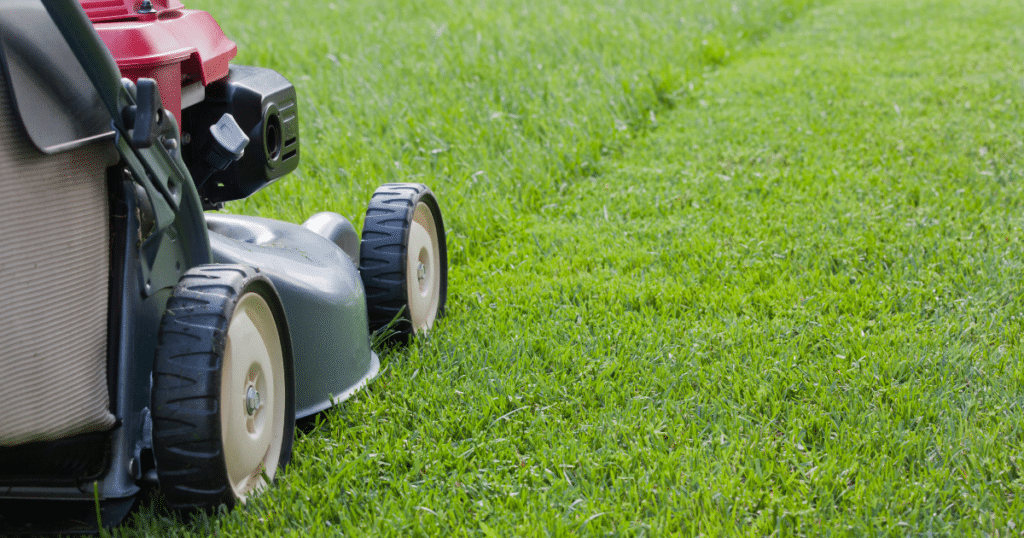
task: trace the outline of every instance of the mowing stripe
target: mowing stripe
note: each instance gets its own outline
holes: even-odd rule
[[[502,3],[509,21],[468,4],[336,3],[359,26],[393,38],[344,49],[342,37],[317,44],[321,66],[305,64],[313,131],[304,182],[282,183],[243,207],[285,215],[320,202],[326,188],[337,188],[353,198],[385,178],[431,182],[453,227],[449,313],[427,340],[385,357],[388,370],[374,385],[296,440],[297,458],[278,488],[225,516],[196,523],[196,534],[253,535],[284,533],[399,536],[678,535],[976,535],[1014,532],[1024,501],[1017,447],[1022,446],[1021,275],[1021,120],[1024,73],[1024,14],[1011,2],[837,0],[804,13],[706,72],[732,45],[736,27],[714,39],[659,40],[679,46],[677,80],[666,93],[676,108],[637,109],[649,124],[639,138],[630,122],[598,126],[598,111],[618,113],[623,100],[588,83],[608,73],[564,51],[598,51],[628,66],[608,78],[618,84],[645,66],[672,65],[670,53],[644,64],[616,54],[617,47],[655,51],[631,35],[610,39],[629,11],[602,18],[603,10],[630,3],[594,4],[590,25],[566,33],[594,39],[553,51],[538,45],[568,26],[555,7],[541,13],[561,26]],[[723,23],[731,2],[681,3],[675,12],[652,0],[657,19]],[[740,13],[759,12],[773,29],[787,3],[736,2]],[[372,48],[411,50],[379,70],[360,72]],[[594,160],[574,168],[557,159],[574,147]],[[287,48],[256,49],[251,57],[278,61]],[[414,37],[439,61],[430,63],[409,43]],[[686,64],[690,51],[702,51],[707,63]],[[585,79],[570,95],[559,81]],[[562,65],[556,76],[525,76]],[[486,36],[488,21],[508,32]],[[294,10],[281,15],[286,23],[304,15]],[[338,21],[322,3],[317,15]]]

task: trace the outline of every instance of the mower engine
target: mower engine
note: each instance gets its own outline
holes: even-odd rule
[[[182,154],[207,209],[219,207],[223,202],[245,198],[275,180],[296,169],[299,161],[299,121],[295,88],[285,77],[270,69],[228,64],[238,51],[236,45],[226,37],[217,22],[206,12],[187,9],[177,0],[79,0],[100,36],[112,53],[123,76],[137,83],[141,77],[156,80],[163,107],[174,116],[181,129]]]

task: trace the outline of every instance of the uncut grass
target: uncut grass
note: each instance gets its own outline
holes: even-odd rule
[[[509,0],[491,1],[305,2],[286,0],[254,6],[252,2],[191,2],[188,6],[209,10],[239,46],[238,63],[271,67],[291,78],[301,97],[302,167],[287,183],[235,205],[230,209],[299,221],[325,207],[349,215],[359,215],[376,186],[385,181],[424,181],[444,195],[448,221],[457,234],[471,232],[475,241],[491,240],[512,229],[519,214],[537,210],[574,180],[595,172],[601,159],[651,123],[652,113],[672,105],[704,70],[716,67],[803,11],[814,0],[698,0],[514,2]]]
[[[682,534],[992,534],[1015,530],[1022,505],[1017,447],[1021,445],[1020,272],[1021,145],[1018,137],[1024,91],[1022,14],[1000,3],[836,1],[731,54],[716,71],[699,53],[680,62],[670,112],[653,97],[641,123],[623,120],[609,98],[634,99],[621,85],[594,83],[593,131],[557,123],[570,108],[530,101],[547,129],[503,134],[484,121],[454,122],[473,108],[458,99],[475,91],[456,84],[429,107],[417,80],[402,88],[385,83],[404,78],[381,66],[376,94],[420,96],[398,105],[416,111],[416,124],[445,126],[467,138],[442,154],[447,167],[397,150],[418,136],[412,129],[305,151],[302,182],[292,179],[233,209],[299,220],[325,200],[353,217],[375,181],[360,174],[396,174],[382,179],[425,180],[438,190],[454,227],[450,313],[425,342],[384,355],[386,370],[376,383],[298,439],[295,462],[274,490],[243,508],[178,527],[166,513],[150,508],[134,519],[136,533],[254,535],[289,532],[399,535]],[[349,15],[363,28],[388,28],[398,41],[413,33],[406,20],[445,20],[440,5],[397,20]],[[570,133],[597,147],[587,168],[561,168],[557,142]],[[329,172],[331,156],[345,156],[349,144],[366,149],[358,166],[342,158],[348,175]],[[616,73],[624,79],[657,62],[647,57]],[[320,107],[377,106],[336,101],[325,93]],[[306,112],[304,144],[337,128],[310,131]],[[277,61],[282,51],[257,52],[253,62]],[[508,140],[516,150],[502,167],[501,147]],[[487,86],[505,81],[494,65]],[[729,16],[728,3],[702,7]],[[760,21],[789,20],[768,9]],[[465,172],[488,169],[474,181]]]

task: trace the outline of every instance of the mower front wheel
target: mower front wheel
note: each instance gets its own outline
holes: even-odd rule
[[[366,292],[370,331],[374,332],[389,327],[395,331],[394,337],[405,339],[414,334],[419,335],[429,330],[436,319],[443,314],[447,295],[447,255],[446,236],[440,208],[431,190],[423,184],[393,183],[383,185],[376,190],[368,207],[364,223],[360,248],[360,272]]]
[[[294,432],[295,409],[293,367],[288,329],[279,297],[269,279],[252,268],[236,265],[210,265],[195,268],[184,274],[169,300],[161,325],[153,375],[152,404],[154,453],[160,487],[170,507],[208,509],[223,504],[230,506],[261,490],[290,459]]]

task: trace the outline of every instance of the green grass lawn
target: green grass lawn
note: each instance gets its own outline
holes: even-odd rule
[[[691,0],[518,2],[457,0],[442,2],[218,2],[189,2],[212,13],[240,46],[239,62],[276,68],[294,81],[302,98],[303,165],[299,173],[228,209],[295,221],[326,208],[360,221],[369,195],[380,181],[411,181],[431,184],[445,211],[451,257],[449,314],[423,342],[381,354],[385,370],[374,384],[297,437],[294,462],[271,491],[241,508],[180,523],[153,501],[117,531],[125,535],[588,535],[1016,535],[1024,531],[1022,307],[1024,172],[1024,10],[1013,2],[990,0]]]

